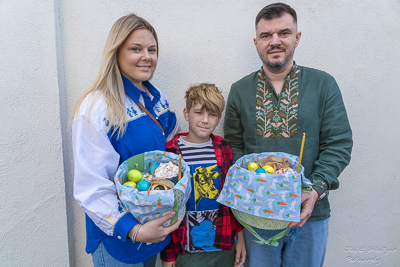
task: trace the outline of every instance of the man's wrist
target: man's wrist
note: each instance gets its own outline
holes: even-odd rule
[[[322,188],[316,185],[313,185],[312,188],[317,192],[319,197],[318,198],[316,202],[317,203],[321,201],[326,195],[325,189]]]

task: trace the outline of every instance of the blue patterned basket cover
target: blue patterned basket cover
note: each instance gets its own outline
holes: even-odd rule
[[[286,158],[294,170],[297,171],[298,163],[298,157],[294,155],[281,152],[266,152],[246,155],[237,160],[231,167],[228,172],[224,186],[217,200],[218,202],[231,208],[236,217],[241,221],[249,225],[257,228],[273,230],[282,229],[286,228],[291,221],[300,222],[302,182],[308,185],[312,185],[310,181],[304,177],[304,167],[301,167],[300,173],[292,174],[279,174],[257,173],[247,170],[247,166],[249,163],[268,156],[273,155]]]
[[[119,167],[114,176],[114,179],[118,193],[119,198],[126,209],[137,219],[143,224],[153,219],[157,218],[170,211],[175,210],[177,214],[175,217],[165,223],[164,226],[167,226],[176,221],[178,217],[183,218],[186,211],[186,203],[190,195],[191,190],[190,175],[190,169],[183,159],[181,161],[182,177],[171,190],[164,190],[139,191],[135,188],[126,187],[121,185],[127,181],[127,173],[132,169],[136,168],[140,171],[150,173],[149,168],[155,163],[167,163],[171,161],[178,165],[179,156],[173,153],[155,150],[143,153],[135,156],[123,162]]]

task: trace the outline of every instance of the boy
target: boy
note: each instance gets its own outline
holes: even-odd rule
[[[226,174],[232,163],[232,152],[227,142],[221,137],[213,135],[212,133],[220,121],[225,104],[224,98],[218,88],[213,84],[202,83],[191,87],[185,92],[186,106],[183,112],[186,120],[189,124],[189,132],[176,135],[174,139],[166,144],[166,150],[180,155],[190,167],[192,180],[192,193],[186,205],[186,215],[178,230],[172,233],[172,241],[161,253],[161,258],[163,262],[163,267],[174,266],[198,266],[202,267],[207,266],[240,266],[245,262],[246,253],[243,229],[234,217],[229,208],[216,202],[219,193],[223,186]],[[238,240],[235,245],[235,236]]]

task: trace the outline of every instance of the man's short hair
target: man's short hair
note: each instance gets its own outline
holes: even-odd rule
[[[194,103],[197,102],[202,105],[202,109],[204,109],[209,112],[213,112],[220,116],[222,115],[223,110],[225,106],[225,101],[220,90],[213,84],[205,83],[201,83],[196,85],[192,85],[185,93],[186,105],[187,110],[189,111]]]
[[[270,20],[282,17],[283,15],[287,13],[291,15],[293,17],[293,21],[296,26],[297,24],[297,16],[296,12],[293,8],[286,4],[282,3],[274,3],[264,7],[258,14],[256,17],[255,25],[257,30],[257,27],[258,23],[261,19]]]

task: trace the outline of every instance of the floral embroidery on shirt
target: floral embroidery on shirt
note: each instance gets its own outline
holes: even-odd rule
[[[324,189],[325,190],[327,190],[327,186],[326,182],[325,182],[322,180],[314,180],[313,182],[313,186],[314,185],[318,186]]]
[[[168,109],[169,108],[169,104],[166,100],[164,104],[160,102],[160,104],[163,108],[164,109]]]
[[[136,104],[135,106],[131,106],[126,108],[126,113],[128,116],[128,121],[138,119],[143,116],[147,114],[146,113],[140,109]],[[160,116],[165,113],[173,110],[165,99],[165,103],[163,104],[162,105],[161,101],[154,106],[153,109],[154,113],[156,116]]]
[[[299,93],[298,89],[300,68],[295,64],[293,68],[286,79],[278,100],[275,99],[275,95],[272,86],[263,74],[262,68],[258,73],[258,78],[256,100],[256,112],[257,134],[264,137],[281,137],[288,138],[297,134],[298,98]]]
[[[133,117],[138,115],[137,109],[136,111],[133,107],[129,107],[131,108],[127,108],[127,116],[128,114],[129,118],[133,118]]]
[[[103,121],[106,127],[108,127],[110,123],[109,119],[105,118],[103,118]]]
[[[161,99],[154,108],[154,110],[157,116],[159,116],[165,113],[166,112],[171,111],[171,112],[173,111],[172,106],[171,108],[169,104],[166,99],[163,104],[163,102]]]

